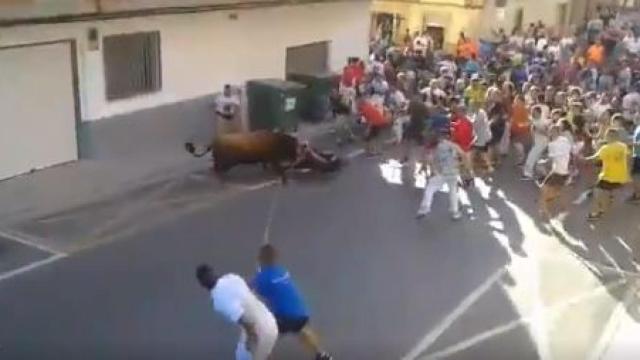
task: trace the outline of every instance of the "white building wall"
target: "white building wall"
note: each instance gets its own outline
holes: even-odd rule
[[[212,12],[182,15],[169,15],[116,20],[5,28],[0,31],[0,47],[24,43],[31,43],[73,38],[78,41],[78,60],[82,119],[88,121],[203,96],[220,90],[224,83],[240,84],[251,78],[284,77],[286,47],[319,41],[331,40],[329,65],[334,70],[340,70],[348,56],[365,56],[367,52],[367,40],[370,2],[364,1],[342,2],[268,8],[238,11],[238,20],[229,20],[229,12]],[[100,36],[122,33],[160,30],[163,77],[162,91],[129,99],[111,102],[106,101],[102,53],[98,51],[87,51],[87,32],[92,27],[97,27]]]

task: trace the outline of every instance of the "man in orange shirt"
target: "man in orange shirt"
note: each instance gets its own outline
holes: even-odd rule
[[[594,44],[589,47],[586,54],[587,63],[592,65],[601,66],[604,62],[604,47],[601,41],[597,40]]]
[[[358,104],[359,113],[367,125],[367,130],[365,138],[365,150],[367,155],[371,156],[379,154],[373,141],[378,137],[381,129],[390,124],[391,120],[390,114],[383,109],[375,105],[370,101],[365,99],[361,99]]]
[[[530,144],[531,140],[529,114],[525,104],[524,96],[519,94],[515,98],[512,107],[512,122],[511,129],[512,141],[517,153],[517,160],[519,165],[523,164],[525,160],[525,148]]]

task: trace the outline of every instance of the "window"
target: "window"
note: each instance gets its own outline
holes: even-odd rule
[[[495,0],[495,7],[498,8],[502,8],[506,7],[507,0]]]
[[[129,98],[138,95],[155,92],[161,90],[160,32],[145,32],[140,33],[113,35],[104,37],[103,42],[103,55],[105,70],[106,94],[107,100],[116,100]]]
[[[329,42],[325,41],[321,42],[313,43],[298,46],[288,47],[286,50],[285,71],[286,75],[293,74],[321,74],[327,72],[329,69],[328,65],[329,53]]]
[[[514,29],[522,30],[523,21],[524,17],[524,9],[521,7],[517,9],[515,16],[514,25]]]
[[[557,19],[557,25],[565,25],[567,22],[568,6],[567,2],[562,4],[558,4]]]

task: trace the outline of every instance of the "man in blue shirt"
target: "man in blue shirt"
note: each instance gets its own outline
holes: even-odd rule
[[[277,264],[277,254],[275,248],[270,245],[265,245],[260,248],[258,260],[260,267],[253,281],[253,288],[264,300],[267,306],[276,319],[280,334],[297,333],[304,345],[314,353],[316,360],[331,360],[332,356],[321,350],[318,338],[314,331],[309,327],[309,313],[300,293],[286,268]]]

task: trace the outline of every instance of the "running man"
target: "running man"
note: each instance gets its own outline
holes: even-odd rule
[[[236,349],[235,360],[268,360],[278,337],[278,328],[276,320],[269,310],[253,293],[242,278],[235,274],[227,274],[219,277],[209,265],[203,264],[196,268],[196,277],[201,286],[209,292],[213,303],[214,310],[224,317],[228,321],[239,325],[241,329],[241,336]]]
[[[473,124],[467,116],[463,105],[455,104],[451,106],[452,110],[451,121],[451,140],[463,150],[465,159],[464,160],[465,163],[471,164],[471,153],[475,138]],[[472,184],[474,175],[472,169],[473,168],[464,168],[462,175],[463,186],[466,188]]]
[[[543,109],[540,105],[536,105],[531,110],[531,114],[532,118],[531,122],[533,135],[533,145],[528,154],[524,167],[523,176],[522,180],[533,180],[536,166],[548,145],[548,140],[547,131],[550,124],[549,119],[544,116]]]
[[[548,155],[552,163],[552,168],[542,185],[539,203],[541,215],[546,219],[551,219],[550,208],[557,199],[560,199],[561,212],[567,209],[566,197],[563,194],[563,189],[569,178],[569,164],[571,157],[572,146],[571,142],[566,136],[562,134],[562,129],[560,125],[553,125],[550,129],[550,142],[548,145]]]
[[[491,139],[491,132],[488,117],[484,109],[472,107],[472,111],[473,127],[475,139],[473,146],[473,162],[478,158],[480,158],[482,165],[484,171],[489,174],[495,172],[489,154],[489,146],[488,144]]]
[[[611,128],[607,130],[605,137],[606,144],[601,147],[597,153],[585,160],[602,161],[602,168],[598,178],[591,210],[588,216],[588,221],[595,221],[601,218],[604,213],[609,210],[613,199],[613,191],[622,187],[629,182],[629,171],[628,166],[629,150],[627,145],[620,140],[619,131],[615,128]]]
[[[265,245],[260,248],[258,259],[259,263],[259,269],[252,283],[255,290],[264,300],[276,318],[280,335],[291,334],[297,334],[301,341],[315,356],[315,360],[332,360],[331,356],[320,348],[318,337],[309,325],[309,313],[300,293],[292,279],[288,270],[277,263],[277,253],[274,247],[270,245]]]
[[[454,220],[458,220],[462,217],[459,208],[459,192],[460,164],[461,162],[470,169],[472,167],[466,162],[467,158],[462,150],[458,145],[451,141],[448,129],[437,137],[435,147],[426,151],[426,163],[432,171],[431,177],[428,178],[422,201],[416,216],[417,219],[421,219],[430,213],[434,195],[446,184],[448,188],[450,200],[450,209],[451,215]]]

